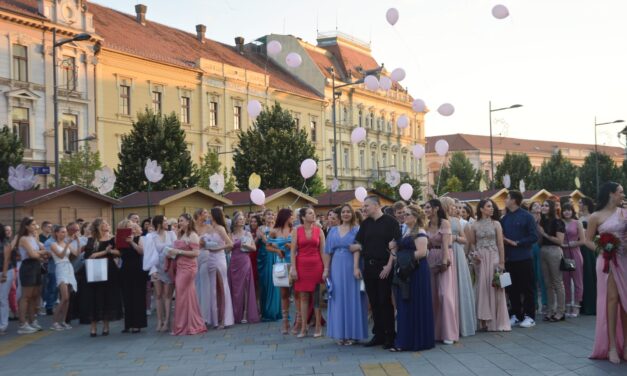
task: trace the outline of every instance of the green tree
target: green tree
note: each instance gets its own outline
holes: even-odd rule
[[[208,150],[206,154],[200,158],[201,162],[198,172],[199,181],[198,185],[203,188],[210,190],[209,178],[216,173],[221,173],[224,177],[225,183],[224,190],[221,194],[229,193],[235,191],[235,181],[233,175],[228,173],[226,167],[222,169],[222,165],[219,159],[218,153],[213,150]]]
[[[600,185],[608,181],[622,182],[623,178],[623,170],[616,165],[609,155],[602,153],[598,153],[592,152],[584,159],[584,163],[580,169],[579,174],[582,192],[588,196],[593,197],[597,197],[596,184],[596,159],[598,154],[599,180]]]
[[[5,193],[12,190],[8,183],[8,175],[9,167],[18,165],[22,162],[24,149],[23,145],[16,134],[10,131],[8,127],[4,126],[0,131],[0,194]]]
[[[462,190],[463,185],[459,178],[456,177],[458,176],[452,176],[447,179],[446,183],[442,189],[440,190],[443,192],[461,192]]]
[[[438,178],[439,180],[439,190],[435,193],[440,194],[446,192],[444,188],[451,177],[456,177],[461,184],[460,191],[468,191],[477,190],[478,188],[477,172],[470,161],[463,152],[453,152],[450,157],[447,165],[443,167]],[[436,181],[436,188],[438,184]]]
[[[233,172],[237,186],[241,190],[248,190],[248,180],[251,173],[255,172],[261,176],[261,189],[292,187],[301,191],[303,184],[303,179],[300,173],[300,165],[303,160],[310,158],[317,161],[314,144],[308,138],[307,132],[302,129],[298,129],[289,111],[282,109],[281,104],[276,103],[270,108],[265,108],[258,116],[253,127],[239,134],[239,141],[234,151],[234,165]],[[307,180],[308,194],[312,195],[324,192],[324,187],[318,175]]]
[[[197,166],[193,163],[185,141],[185,133],[181,128],[180,123],[174,112],[169,115],[156,114],[147,109],[143,113],[139,113],[137,121],[133,123],[131,132],[122,136],[122,142],[121,151],[118,155],[120,162],[115,172],[117,177],[116,186],[117,193],[124,195],[137,191],[147,191],[148,183],[144,171],[147,159],[156,160],[162,168],[163,178],[160,182],[152,184],[152,190],[163,190],[192,187],[198,183]]]
[[[68,186],[74,184],[82,186],[89,189],[96,189],[92,185],[96,169],[97,170],[103,167],[100,159],[100,155],[98,151],[92,152],[89,145],[87,143],[76,152],[63,158],[60,162],[59,166],[60,184],[62,186]]]
[[[575,178],[577,175],[578,171],[577,167],[564,157],[560,150],[548,160],[543,162],[536,176],[532,185],[532,188],[537,189],[546,189],[549,191],[558,191],[575,189]]]
[[[530,183],[533,180],[535,172],[530,160],[526,154],[513,153],[515,154],[506,153],[506,154],[503,160],[497,167],[495,175],[495,188],[504,188],[503,181],[503,176],[509,173],[511,180],[511,189],[518,189],[518,187],[520,180],[524,180],[526,184]]]
[[[422,199],[422,186],[420,181],[415,179],[410,178],[408,175],[402,175],[400,180],[399,186],[395,187],[391,187],[385,180],[377,180],[372,183],[372,187],[376,190],[385,195],[397,201],[402,199],[400,196],[399,189],[400,185],[406,183],[410,184],[413,188],[413,192],[411,200],[418,201]]]

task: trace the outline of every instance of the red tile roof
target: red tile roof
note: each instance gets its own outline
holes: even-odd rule
[[[531,153],[535,152],[552,153],[556,147],[560,149],[581,149],[594,150],[594,145],[588,144],[580,144],[554,141],[534,140],[523,139],[504,137],[493,137],[493,147],[496,149],[504,149],[511,153]],[[449,151],[457,151],[489,149],[490,136],[463,134],[462,133],[427,137],[426,153],[435,153],[435,143],[441,139],[445,139],[449,144]],[[598,145],[598,150],[611,156],[622,156],[624,152],[623,148],[600,145]]]
[[[355,190],[341,190],[343,191],[330,192],[326,192],[320,195],[315,197],[318,201],[318,206],[338,206],[351,201],[355,198]]]
[[[65,187],[41,189],[37,190],[21,191],[15,192],[15,202],[17,207],[29,206],[34,205],[41,201],[47,200],[77,191],[81,193],[86,194],[95,198],[101,200],[114,204],[118,204],[120,201],[108,196],[99,194],[99,193],[77,185],[73,185]],[[0,208],[13,207],[13,198],[14,192],[8,192],[0,196]]]
[[[0,8],[18,14],[25,16],[41,19],[46,19],[43,15],[39,13],[37,0],[2,0],[0,3]]]
[[[148,201],[148,192],[135,192],[120,198],[121,204],[116,206],[116,208],[137,207],[146,206]],[[157,205],[160,201],[169,197],[175,195],[188,189],[189,188],[181,188],[176,190],[156,191],[150,191],[150,197],[151,205]]]

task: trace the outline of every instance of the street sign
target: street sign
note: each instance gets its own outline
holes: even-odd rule
[[[39,166],[35,167],[32,167],[34,174],[39,175],[49,175],[50,173],[50,167],[46,166]]]

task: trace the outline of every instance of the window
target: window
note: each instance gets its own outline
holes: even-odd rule
[[[233,107],[234,113],[233,111],[234,117],[234,128],[235,130],[239,130],[241,125],[241,119],[242,107],[237,105]]]
[[[349,149],[347,148],[345,148],[343,152],[344,166],[345,174],[349,175],[350,173],[350,160]]]
[[[311,136],[312,143],[317,141],[317,123],[315,118],[312,118],[310,122]]]
[[[30,134],[29,111],[27,108],[19,107],[12,107],[12,129],[15,134],[17,134],[25,149],[30,148]]]
[[[296,129],[300,129],[300,113],[294,113],[294,115],[293,115],[296,128]]]
[[[184,124],[189,124],[190,122],[190,117],[191,103],[190,98],[186,96],[182,96],[180,100],[180,112],[181,122]]]
[[[358,123],[359,127],[363,127],[363,111],[361,110],[359,110],[358,117]]]
[[[369,126],[372,128],[374,128],[375,122],[375,116],[373,112],[370,113]]]
[[[130,86],[126,85],[121,85],[120,88],[120,104],[119,113],[125,115],[130,115]]]
[[[154,113],[158,114],[162,112],[162,93],[159,89],[152,91],[152,109]]]
[[[410,163],[411,171],[409,171],[413,174],[415,171],[415,165],[414,158],[410,158]]]
[[[408,157],[404,156],[402,158],[402,170],[403,172],[407,172],[407,158]]]
[[[70,114],[63,114],[62,117],[63,139],[63,150],[70,153],[78,151],[78,133],[77,116]]]
[[[218,122],[218,103],[216,102],[210,102],[209,105],[209,125],[212,127],[216,127]]]
[[[387,153],[383,152],[385,153],[382,153],[382,166],[384,166],[384,168],[387,168],[388,164],[387,166]]]
[[[75,58],[66,56],[63,59],[60,66],[61,70],[61,86],[68,90],[76,90],[76,71]]]
[[[392,163],[391,165],[395,167],[396,169],[397,167],[397,156],[396,154],[392,154]]]
[[[345,106],[343,109],[343,118],[342,118],[344,122],[348,122],[348,110]]]
[[[362,174],[364,173],[365,169],[365,152],[362,148],[360,151],[359,149],[359,167]]]
[[[27,67],[28,65],[27,51],[27,47],[22,45],[17,44],[13,44],[12,48],[13,56],[13,79],[20,81],[28,81]]]
[[[376,153],[377,152],[373,151],[371,153],[371,159],[370,163],[371,165],[371,169],[376,169],[377,167],[376,157]]]

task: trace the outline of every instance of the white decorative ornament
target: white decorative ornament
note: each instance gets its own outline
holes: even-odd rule
[[[397,120],[397,124],[398,128],[403,129],[408,127],[409,125],[409,119],[406,115],[402,114],[404,115],[399,116]]]
[[[292,52],[286,56],[286,60],[285,60],[287,65],[292,68],[296,68],[300,66],[302,63],[302,58],[298,53]]]
[[[364,187],[360,186],[355,189],[355,196],[358,201],[363,202],[364,202],[366,197],[367,197],[367,191]]]
[[[508,189],[510,188],[511,184],[511,178],[509,174],[505,174],[503,177],[503,186]]]
[[[402,199],[408,201],[412,198],[413,193],[413,187],[408,183],[403,183],[399,188],[399,193]]]
[[[219,194],[223,192],[225,186],[225,182],[224,177],[222,174],[218,174],[216,173],[209,177],[209,187],[214,193]]]
[[[391,73],[390,78],[395,82],[399,82],[403,80],[406,76],[405,70],[402,68],[395,68]]]
[[[157,160],[153,161],[149,158],[146,163],[145,170],[144,170],[146,178],[150,181],[150,182],[155,183],[159,182],[164,176],[162,173],[162,169],[160,165],[155,161]]]
[[[386,19],[389,24],[393,26],[396,24],[399,18],[399,11],[395,8],[389,8],[386,13]]]
[[[419,112],[425,112],[426,108],[426,106],[425,102],[421,99],[415,99],[412,103],[412,107],[414,111]]]
[[[508,17],[509,15],[509,11],[507,7],[501,4],[497,4],[499,5],[495,5],[492,9],[492,15],[497,19],[504,19]]]
[[[105,194],[113,190],[116,181],[116,177],[112,169],[105,165],[102,169],[95,171],[94,178],[92,185],[97,188],[100,194]]]
[[[392,81],[389,77],[385,76],[381,76],[379,81],[379,85],[381,89],[386,91],[390,89],[392,86]]]
[[[250,196],[251,201],[255,204],[260,206],[264,205],[265,201],[265,194],[261,189],[257,188],[251,191]]]
[[[340,186],[340,181],[336,178],[334,178],[331,183],[331,191],[336,193]]]
[[[425,154],[425,149],[422,145],[418,144],[417,144],[412,147],[412,153],[415,158],[418,159],[422,158]]]
[[[254,118],[255,118],[260,114],[262,110],[262,106],[260,102],[256,100],[250,100],[247,105],[247,109],[250,116]]]
[[[282,46],[280,42],[275,40],[268,42],[267,49],[267,54],[271,56],[275,56],[279,54],[282,50]]]
[[[397,187],[400,183],[401,178],[400,173],[395,169],[397,168],[391,168],[390,171],[386,172],[386,183],[392,187]]]
[[[19,166],[13,167],[9,167],[9,172],[8,181],[10,186],[14,189],[18,191],[23,191],[31,189],[35,185],[37,178],[34,173],[33,169],[22,164],[17,165]]]
[[[522,178],[519,182],[519,190],[522,194],[523,193],[527,190],[526,189],[525,183],[523,179]]]
[[[366,129],[362,127],[356,127],[351,133],[351,141],[353,144],[357,144],[365,140],[367,133]]]
[[[445,103],[440,106],[439,106],[437,110],[440,115],[445,116],[451,116],[455,111],[455,109],[453,105],[449,103]]]
[[[440,156],[445,156],[449,149],[449,145],[447,141],[443,139],[441,139],[436,142],[435,147],[436,153]]]
[[[372,75],[369,75],[364,78],[364,83],[366,87],[368,90],[375,91],[379,89],[379,82],[376,76]]]

